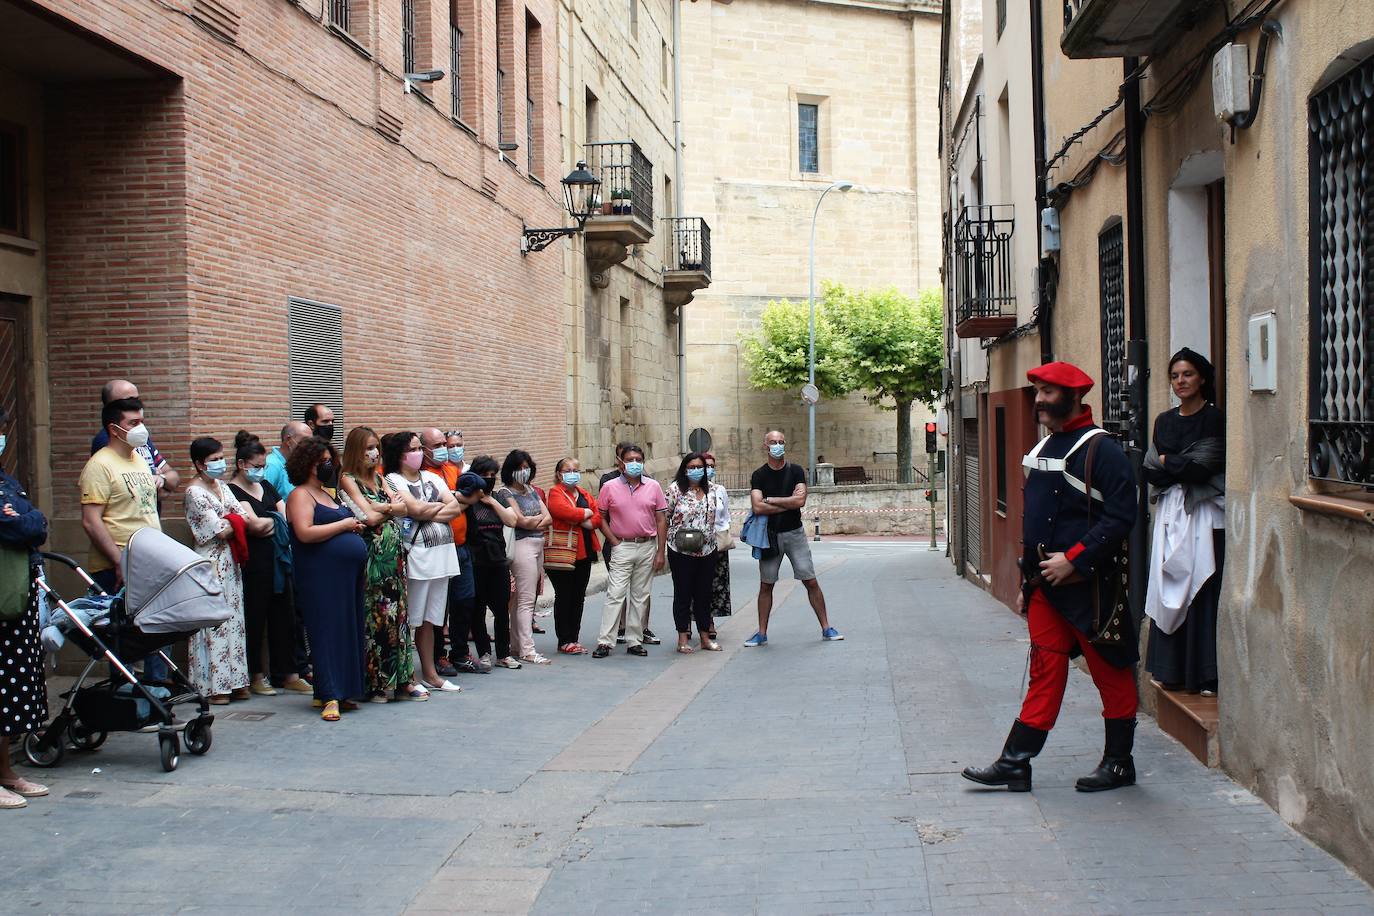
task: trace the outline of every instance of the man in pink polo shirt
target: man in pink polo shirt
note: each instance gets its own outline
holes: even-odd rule
[[[653,576],[664,567],[666,560],[666,498],[658,481],[644,477],[643,449],[632,444],[623,450],[624,471],[621,476],[607,482],[599,491],[598,499],[603,515],[601,530],[612,548],[608,570],[608,583],[597,646],[592,654],[596,658],[605,658],[614,646],[622,602],[625,606],[627,653],[641,657],[648,654],[642,643],[645,615]]]

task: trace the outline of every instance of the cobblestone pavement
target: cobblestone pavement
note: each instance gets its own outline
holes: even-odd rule
[[[754,565],[739,551],[733,561],[737,615],[720,623],[725,652],[681,656],[657,646],[649,658],[556,658],[552,666],[466,677],[463,692],[421,704],[369,705],[329,726],[299,697],[254,698],[215,723],[212,752],[164,775],[152,735],[114,735],[97,753],[70,753],[59,769],[25,773],[48,781],[54,793],[0,819],[5,913],[683,913],[1026,912],[1104,913],[1285,911],[1374,913],[1374,893],[1343,866],[1284,825],[1266,805],[1142,721],[1137,750],[1140,786],[1101,795],[1076,794],[1072,781],[1097,762],[1102,733],[1091,682],[1075,671],[1059,726],[1036,764],[1033,795],[980,790],[957,776],[960,767],[993,759],[1016,710],[1027,644],[1019,619],[952,575],[944,559],[917,542],[819,544],[816,556],[841,643],[822,643],[801,588],[784,580],[767,648],[739,648],[753,628]],[[656,580],[653,624],[671,640],[670,582]],[[591,597],[582,639],[590,644],[603,598]],[[536,640],[552,655],[551,633]]]

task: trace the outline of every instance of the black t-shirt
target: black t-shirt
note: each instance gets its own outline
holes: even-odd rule
[[[805,483],[806,477],[804,470],[796,463],[788,463],[781,469],[775,470],[766,464],[755,470],[752,475],[750,484],[751,490],[758,490],[766,497],[791,497],[797,485]],[[791,509],[775,515],[768,516],[770,530],[781,533],[803,528],[803,523],[800,509]]]
[[[274,574],[274,556],[273,535],[257,536],[249,534],[247,538],[249,556],[243,570],[244,574],[271,579]],[[281,498],[271,483],[265,481],[261,483],[263,494],[262,500],[256,499],[236,484],[229,484],[230,490],[240,502],[247,503],[255,515],[261,518],[266,517],[267,513],[276,511]]]
[[[504,524],[494,510],[483,502],[478,502],[465,510],[468,525],[467,534],[467,545],[474,564],[484,566],[503,566],[509,564],[505,553]],[[495,499],[505,507],[510,503],[499,494],[493,494]]]

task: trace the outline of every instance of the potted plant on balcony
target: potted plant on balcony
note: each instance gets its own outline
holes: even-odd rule
[[[612,211],[617,215],[623,215],[628,216],[631,212],[631,194],[628,188],[619,188],[614,193],[614,197],[616,202]]]
[[[588,214],[604,214],[608,212],[607,206],[603,201],[601,195],[596,191],[590,191],[587,197]]]

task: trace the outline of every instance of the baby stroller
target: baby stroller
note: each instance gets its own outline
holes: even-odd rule
[[[28,734],[23,747],[29,763],[42,767],[55,767],[65,755],[67,740],[78,750],[93,750],[102,744],[110,731],[157,732],[163,770],[170,772],[178,766],[180,751],[173,706],[196,703],[200,714],[185,723],[182,732],[187,750],[201,756],[210,750],[212,722],[208,701],[173,663],[164,650],[202,628],[218,626],[233,616],[210,560],[155,529],[140,529],[131,536],[122,558],[125,588],[121,594],[110,598],[73,559],[56,553],[41,553],[42,559],[71,567],[100,597],[66,603],[49,584],[40,565],[35,580],[40,597],[54,606],[51,625],[44,629],[44,642],[60,644],[67,637],[91,658],[72,688],[60,696],[66,701],[57,716],[41,731]],[[142,679],[131,668],[131,662],[157,651],[171,672],[165,685]],[[108,661],[110,677],[87,685],[87,681],[100,663]]]

